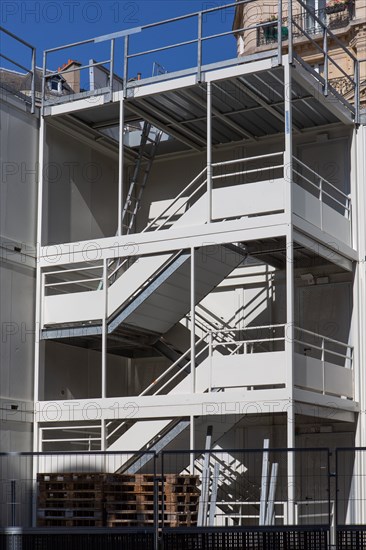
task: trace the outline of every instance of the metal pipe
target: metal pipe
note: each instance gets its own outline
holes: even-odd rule
[[[325,82],[324,87],[324,95],[327,96],[328,94],[328,79],[329,69],[328,48],[328,44],[326,28],[324,28],[323,33],[323,41],[324,61],[324,78]]]
[[[48,52],[44,51],[43,56],[43,60],[42,79],[42,99],[41,97],[42,103],[42,111],[41,116],[43,116],[43,112],[45,97],[46,77],[46,69],[47,57],[47,53]],[[41,164],[40,167],[39,169],[41,169]]]
[[[32,100],[31,107],[31,113],[34,114],[35,110],[35,88],[36,68],[36,50],[34,47],[32,50],[32,72],[31,93],[31,102]]]
[[[198,13],[198,42],[197,46],[198,50],[197,57],[197,83],[201,82],[202,57],[202,13]]]
[[[190,275],[191,283],[190,303],[191,313],[191,326],[190,341],[191,351],[190,355],[191,363],[191,392],[193,395],[196,391],[195,368],[196,351],[195,346],[196,346],[195,339],[195,330],[196,326],[195,317],[195,260],[195,250],[193,246],[191,249]]]
[[[207,222],[211,224],[212,218],[212,87],[211,82],[207,82],[207,164],[206,162],[207,170],[207,203],[208,205]]]
[[[114,65],[114,58],[115,52],[114,54],[115,48],[115,38],[111,40],[110,61],[110,66],[109,79],[110,77],[109,85],[110,101],[114,100],[113,99],[113,85]]]
[[[33,49],[33,46],[31,44],[20,38],[16,35],[11,32],[7,29],[1,26],[0,27],[0,31],[4,32],[4,33],[13,38],[19,42],[32,49]]]
[[[119,120],[119,154],[118,177],[118,228],[117,233],[119,237],[123,234],[122,222],[123,200],[124,188],[123,190],[124,179],[123,175],[124,169],[124,146],[123,142],[124,130],[124,98],[122,97],[120,101]]]
[[[293,41],[292,22],[293,24],[292,17],[292,0],[288,0],[287,6],[288,14],[288,63],[291,64],[293,63]]]
[[[69,68],[64,70],[59,70],[61,71],[47,73],[46,78],[49,78],[53,76],[56,76],[79,71],[92,67],[109,64],[112,60],[108,59],[103,61],[93,63],[86,65],[78,66],[73,68]]]
[[[128,73],[128,62],[129,54],[128,56],[129,46],[129,36],[127,35],[125,36],[124,45],[124,52],[123,73],[123,94],[125,98],[127,95]]]
[[[29,72],[29,68],[22,65],[10,58],[4,54],[0,52],[0,57],[7,61],[8,61],[19,68],[27,72]]]
[[[277,30],[277,51],[278,65],[282,65],[282,0],[278,0]]]
[[[108,306],[108,274],[107,270],[108,268],[107,259],[103,259],[103,280],[104,302],[104,312],[102,322],[102,361],[101,384],[101,397],[106,399],[107,395],[107,328]],[[106,448],[106,428],[104,418],[101,421],[101,449],[103,452]]]
[[[355,96],[355,122],[356,124],[360,124],[360,63],[358,60],[354,61],[354,76]]]
[[[195,473],[195,469],[194,465],[195,459],[194,455],[195,443],[195,432],[194,427],[195,429],[194,421],[194,417],[192,414],[190,417],[190,465],[189,467],[190,475],[194,475]]]
[[[10,479],[10,488],[11,496],[10,494],[11,506],[11,518],[10,523],[11,521],[11,527],[15,527],[16,525],[16,480],[12,479],[11,481]]]
[[[149,24],[142,27],[142,31],[144,29],[151,28],[156,26],[165,24],[182,20],[196,16],[200,13],[203,14],[209,13],[229,8],[244,4],[249,4],[252,2],[257,0],[239,0],[239,1],[221,6],[211,8],[197,12],[193,12],[189,14],[184,15],[154,23]]]

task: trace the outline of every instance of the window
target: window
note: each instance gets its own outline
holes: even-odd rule
[[[62,81],[58,77],[54,77],[48,81],[48,86],[49,90],[60,94],[62,93]]]
[[[326,14],[325,10],[326,4],[326,0],[306,0],[306,5],[308,9],[305,15],[305,27],[308,32],[312,33],[316,33],[321,30],[321,26],[312,16],[310,12],[316,15],[316,17],[325,23]]]

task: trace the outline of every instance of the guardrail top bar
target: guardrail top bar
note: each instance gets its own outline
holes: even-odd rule
[[[175,22],[178,21],[225,9],[243,4],[251,3],[254,0],[240,0],[237,2],[226,4],[190,13],[180,16],[148,24],[138,27],[131,28],[106,35],[102,35],[89,39],[67,44],[53,48],[47,49],[46,48],[45,53],[49,53],[76,46],[91,43],[97,43],[116,38],[123,37],[138,33],[146,29],[152,28],[157,26]]]
[[[35,110],[35,86],[36,64],[36,48],[31,44],[16,35],[10,31],[1,26],[0,27],[0,32],[4,33],[25,46],[31,50],[31,63],[30,61],[31,68],[28,68],[20,64],[11,58],[6,56],[0,52],[0,57],[8,61],[14,65],[30,74],[32,78],[31,83],[31,90],[30,88],[31,96],[31,113],[34,114]]]
[[[35,47],[26,41],[16,35],[5,28],[1,26],[0,27],[0,31],[1,31],[18,41],[33,50],[35,49]]]

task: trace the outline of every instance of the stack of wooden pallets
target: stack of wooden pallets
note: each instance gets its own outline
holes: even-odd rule
[[[196,527],[200,492],[198,488],[199,476],[168,474],[156,477],[152,474],[121,474],[71,473],[69,474],[38,474],[38,526],[49,527],[56,526],[75,527],[79,526],[112,527],[146,527],[153,526],[156,519],[166,527]],[[155,511],[157,503],[158,517]]]
[[[124,526],[133,527],[152,526],[154,522],[154,485],[156,485],[159,523],[164,522],[164,527],[193,526],[197,525],[197,517],[199,497],[200,493],[197,487],[199,476],[191,476],[171,474],[156,478],[154,483],[154,474],[145,474],[123,475],[113,474],[107,476],[104,490],[107,527],[120,527]]]
[[[121,527],[126,526],[131,527],[152,526],[154,523],[154,476],[151,474],[111,474],[106,476],[106,481],[104,489],[106,515],[107,527]]]
[[[197,521],[198,507],[200,492],[197,487],[199,480],[199,476],[168,474],[165,476],[164,489],[164,511],[166,518],[164,518],[164,525],[168,527],[193,527],[197,525]]]
[[[63,473],[61,474],[54,473],[50,474],[37,474],[38,488],[37,517],[37,526],[42,527],[102,527],[104,522],[103,519],[103,487],[104,475],[96,473]]]

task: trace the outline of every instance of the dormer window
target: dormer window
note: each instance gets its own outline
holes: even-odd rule
[[[55,76],[57,77],[52,77],[52,78],[48,80],[48,87],[50,91],[60,94],[62,93],[62,89],[63,89],[62,85],[62,81],[59,77]]]

